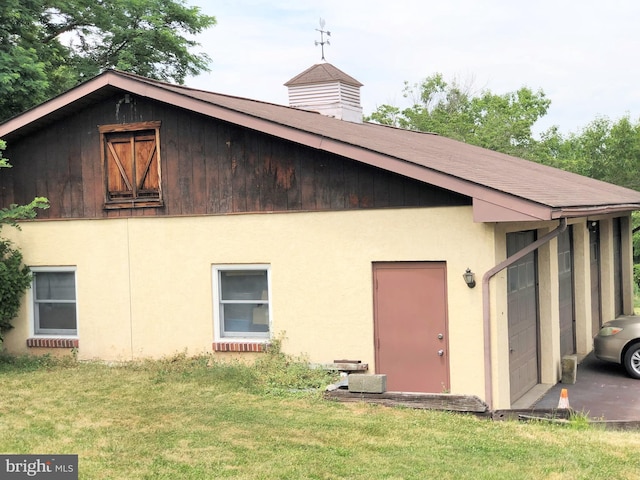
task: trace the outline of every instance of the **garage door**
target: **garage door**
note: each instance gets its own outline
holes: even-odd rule
[[[623,311],[622,278],[622,232],[621,219],[616,217],[613,221],[613,258],[614,280],[614,299],[615,317],[622,315]]]
[[[575,353],[575,321],[573,267],[572,228],[571,226],[558,236],[558,261],[559,283],[559,305],[560,339],[561,355],[567,355]]]
[[[535,250],[508,268],[508,309],[510,392],[511,402],[515,402],[539,382],[538,327],[538,308],[536,255]],[[535,241],[535,231],[511,233],[507,235],[507,255],[510,256]]]
[[[601,304],[600,271],[600,249],[599,222],[593,221],[589,224],[590,240],[590,267],[591,289],[592,331],[592,335],[596,335],[602,325]]]

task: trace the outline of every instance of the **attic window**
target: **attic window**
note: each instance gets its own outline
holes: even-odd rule
[[[160,121],[99,126],[105,187],[105,208],[123,208],[152,207],[162,205],[162,198],[160,164],[160,146],[159,137]]]

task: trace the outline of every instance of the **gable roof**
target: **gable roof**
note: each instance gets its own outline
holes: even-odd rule
[[[640,209],[640,192],[621,187],[428,133],[411,131],[369,123],[352,123],[293,108],[170,84],[123,72],[110,70],[0,125],[0,138],[10,140],[58,119],[116,92],[125,92],[159,101],[320,150],[329,152],[447,189],[473,198],[474,221],[485,222],[549,220]]]

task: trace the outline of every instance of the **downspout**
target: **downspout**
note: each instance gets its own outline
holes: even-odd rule
[[[483,317],[484,345],[485,357],[484,361],[485,375],[485,401],[489,407],[489,410],[493,408],[492,390],[493,386],[492,379],[492,370],[491,329],[490,304],[490,279],[498,273],[530,253],[536,250],[566,230],[567,226],[567,218],[561,218],[559,226],[541,238],[522,249],[495,266],[484,274],[482,279],[483,297]]]

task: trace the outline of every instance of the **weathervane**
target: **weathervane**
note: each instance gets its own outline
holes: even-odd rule
[[[325,33],[328,38],[331,34],[330,31],[325,31],[324,29],[325,25],[325,21],[321,18],[320,19],[320,29],[316,29],[316,31],[320,32],[321,36],[321,41],[315,41],[316,46],[320,45],[321,46],[322,56],[321,60],[325,61],[324,51],[324,47],[325,43],[330,46],[330,43],[327,37],[327,40],[324,39],[324,35]]]

